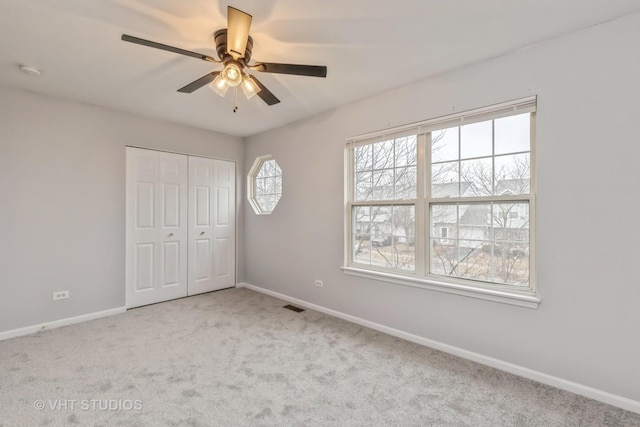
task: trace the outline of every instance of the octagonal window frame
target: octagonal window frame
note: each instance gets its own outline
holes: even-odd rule
[[[272,213],[278,204],[282,196],[283,172],[280,166],[272,155],[269,154],[257,157],[249,171],[247,178],[247,196],[249,203],[254,211],[258,215],[268,215]],[[257,191],[256,181],[260,171],[265,163],[273,161],[279,173],[273,176],[280,180],[279,193],[269,193],[278,196],[271,210],[266,209],[262,207],[258,200],[258,196],[260,196]]]

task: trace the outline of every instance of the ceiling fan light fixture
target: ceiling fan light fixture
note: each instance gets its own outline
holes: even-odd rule
[[[209,86],[209,88],[222,97],[226,97],[225,96],[229,88],[229,86],[227,81],[223,76],[222,78],[222,73],[219,73],[213,81]]]
[[[250,64],[253,47],[253,40],[249,33],[251,28],[252,16],[247,13],[229,6],[227,10],[227,28],[217,30],[214,34],[216,50],[219,60],[211,56],[125,34],[121,34],[121,40],[127,42],[162,50],[216,64],[224,64],[223,70],[211,72],[177,90],[181,93],[191,93],[207,85],[220,96],[225,97],[230,87],[234,87],[237,101],[237,86],[241,86],[246,97],[251,98],[256,94],[269,106],[277,104],[281,101],[254,76],[246,75],[244,68],[263,73],[271,73],[318,77],[327,77],[327,67],[323,66],[265,62]],[[24,72],[30,71],[23,67]]]
[[[243,74],[240,66],[233,62],[229,62],[225,67],[221,73],[221,76],[226,80],[227,84],[231,87],[235,87],[241,84],[243,80]]]
[[[241,87],[247,99],[250,99],[258,93],[261,89],[251,77],[246,73],[243,78]]]

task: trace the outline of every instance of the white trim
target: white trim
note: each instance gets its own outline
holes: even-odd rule
[[[443,292],[518,306],[535,309],[539,306],[541,300],[529,289],[518,292],[514,289],[511,293],[507,290],[493,289],[486,287],[479,287],[470,286],[466,281],[458,283],[439,281],[426,277],[413,276],[413,277],[387,272],[374,270],[367,268],[360,268],[349,266],[340,267],[345,274],[371,279],[430,290]]]
[[[416,199],[414,206],[414,234],[413,238],[414,242],[414,272],[418,275],[425,275],[428,270],[428,238],[417,238],[417,236],[427,236],[429,233],[429,227],[427,223],[428,214],[427,213],[428,205],[424,201],[428,186],[425,167],[417,167]],[[426,147],[431,145],[431,134],[421,134],[417,136],[417,161],[416,165],[425,165],[431,150],[427,150]]]
[[[629,411],[640,414],[640,402],[551,375],[477,353],[390,327],[341,312],[247,283],[237,283],[237,288],[245,288],[289,302],[381,332],[393,336],[469,360],[547,385],[583,396]]]
[[[73,317],[66,318],[44,323],[20,328],[2,332],[0,332],[0,341],[31,334],[47,329],[52,329],[96,319],[124,313],[126,312],[126,307],[120,307],[112,309],[90,313]]]

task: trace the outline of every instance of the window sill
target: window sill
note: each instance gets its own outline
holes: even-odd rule
[[[345,266],[341,268],[345,274],[403,285],[475,298],[507,304],[536,309],[539,305],[541,301],[532,291],[519,291],[511,292],[500,290],[476,287],[468,285],[438,281],[428,278],[422,278],[406,276],[392,273],[369,270],[350,266]]]

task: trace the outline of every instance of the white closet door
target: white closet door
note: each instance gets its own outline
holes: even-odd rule
[[[189,253],[188,294],[193,295],[235,286],[235,164],[231,162],[195,157],[189,157]]]
[[[236,226],[235,221],[236,216],[235,207],[235,163],[227,161],[213,160],[214,172],[215,203],[214,222],[214,252],[215,256],[214,267],[214,289],[221,289],[235,286],[235,254],[236,250],[235,231]]]
[[[187,156],[127,147],[126,218],[126,273],[127,307],[135,307],[186,296],[187,292],[187,193],[188,165]]]

